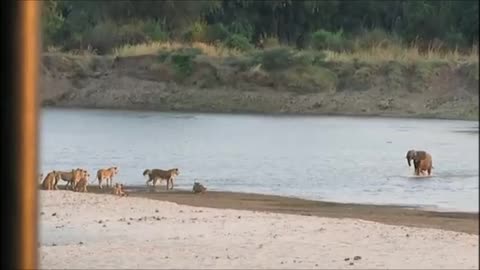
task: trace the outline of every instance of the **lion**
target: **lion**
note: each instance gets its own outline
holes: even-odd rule
[[[120,190],[121,196],[128,196],[128,194],[124,189],[124,185],[122,184],[120,184]]]
[[[58,175],[56,171],[51,171],[53,172],[48,173],[42,182],[42,184],[41,185],[44,190],[54,190],[58,189],[56,185]]]
[[[70,171],[57,171],[58,179],[60,179],[67,182],[66,186],[65,184],[65,189],[68,189],[69,187],[73,190],[75,186],[76,183],[80,180],[82,173],[86,173],[87,171],[83,169],[79,168],[75,168],[77,169],[73,169]],[[55,185],[58,185],[58,180],[57,182]]]
[[[87,180],[89,175],[88,172],[86,170],[80,169],[74,169],[76,170],[72,170],[73,177],[72,178],[71,184],[72,190],[76,190],[75,189],[77,185],[82,179],[87,178]]]
[[[170,183],[171,183],[171,187],[170,189],[173,189],[173,182],[175,178],[179,175],[179,170],[178,168],[174,168],[169,170],[153,169],[146,169],[143,173],[144,176],[148,176],[148,179],[146,183],[148,187],[149,183],[153,181],[153,185],[155,188],[157,180],[158,181],[165,180],[167,181],[167,185],[166,189],[169,190]]]
[[[72,171],[56,171],[57,177],[58,175],[58,180],[62,180],[67,182],[65,189],[67,189],[69,185],[70,185],[73,178],[73,174]]]
[[[90,175],[87,171],[86,173],[82,175],[82,176],[76,184],[74,188],[74,191],[79,192],[88,192],[87,188]]]
[[[97,171],[97,177],[99,184],[100,189],[104,188],[103,187],[102,184],[103,180],[106,180],[107,182],[107,187],[111,187],[113,184],[113,177],[118,174],[118,167],[112,167],[105,169],[101,169]]]
[[[123,196],[128,196],[128,195],[124,190],[124,188],[123,184],[116,183],[114,187],[112,192],[114,195]]]
[[[200,183],[198,182],[194,182],[193,189],[191,190],[195,193],[203,193],[208,189]]]

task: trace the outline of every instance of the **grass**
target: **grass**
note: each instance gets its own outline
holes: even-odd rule
[[[326,51],[326,61],[343,62],[349,62],[355,59],[358,61],[368,63],[373,63],[393,61],[408,63],[423,61],[452,62],[459,62],[474,63],[479,61],[478,45],[473,46],[468,53],[461,53],[457,50],[444,51],[439,48],[428,48],[424,53],[415,45],[405,48],[398,46],[383,47],[383,46],[378,45],[367,49],[363,49],[352,52],[340,52]]]
[[[137,45],[126,45],[115,49],[108,57],[118,56],[122,57],[146,55],[157,55],[160,62],[151,67],[152,71],[170,69],[167,73],[173,72],[177,78],[184,78],[193,73],[199,63],[206,63],[216,66],[220,65],[233,67],[239,72],[254,70],[272,75],[276,82],[284,81],[291,87],[301,89],[308,92],[315,91],[325,91],[339,89],[350,89],[354,84],[356,90],[368,89],[377,83],[374,78],[383,78],[387,86],[386,89],[394,89],[406,88],[410,91],[420,92],[427,87],[428,82],[439,69],[448,66],[460,70],[472,84],[478,83],[478,69],[479,63],[478,46],[473,46],[470,51],[461,53],[457,50],[447,51],[437,47],[431,47],[426,50],[422,51],[416,46],[404,47],[394,44],[377,43],[377,45],[367,48],[360,48],[351,52],[342,52],[310,50],[299,51],[291,47],[283,46],[273,46],[265,50],[255,49],[245,52],[227,48],[219,44],[214,45],[197,42],[190,43],[168,42],[153,42]],[[59,48],[48,47],[47,52],[56,54],[60,52],[75,59],[90,59],[86,65],[96,65],[92,61],[99,58],[94,50],[71,51],[63,53]],[[411,79],[406,81],[406,76]]]
[[[424,51],[422,51],[414,44],[408,47],[404,47],[395,45],[384,46],[382,42],[365,49],[358,49],[352,52],[336,52],[327,50],[323,52],[326,54],[325,61],[332,62],[351,62],[355,61],[367,63],[379,63],[393,61],[405,63],[412,63],[422,61],[464,63],[479,63],[478,45],[474,45],[467,53],[461,53],[457,50],[450,50],[446,51],[436,47],[431,47]],[[201,50],[203,55],[214,58],[235,58],[243,56],[250,55],[258,49],[252,51],[244,52],[226,47],[220,44],[215,45],[197,42],[190,43],[170,42],[152,42],[135,45],[125,45],[113,50],[112,55],[122,57],[157,54],[161,51],[168,52],[174,51],[183,48],[196,48]],[[88,48],[83,50],[69,51],[68,54],[88,56],[86,55],[96,55],[95,51]],[[50,53],[60,52],[60,48],[56,47],[49,47],[45,50]]]
[[[190,44],[175,42],[154,42],[150,43],[135,45],[125,45],[120,47],[113,50],[113,55],[122,57],[133,56],[155,54],[157,54],[161,51],[165,51],[169,52],[188,47],[196,48],[201,50],[203,54],[212,57],[216,57],[221,58],[225,57],[238,56],[242,54],[240,51],[233,49],[227,48],[223,46],[219,45],[211,45],[203,43],[198,42],[194,42]]]

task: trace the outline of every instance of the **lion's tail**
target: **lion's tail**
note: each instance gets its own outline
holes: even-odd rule
[[[143,172],[143,176],[147,176],[145,175],[150,174],[151,171],[148,169],[147,169]]]

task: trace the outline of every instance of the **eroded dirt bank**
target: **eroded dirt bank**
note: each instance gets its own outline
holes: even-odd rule
[[[408,117],[423,117],[478,120],[478,64],[454,64],[443,63],[421,64],[401,64],[392,61],[378,64],[356,63],[325,63],[319,67],[298,68],[294,67],[277,71],[265,71],[259,66],[246,67],[239,62],[214,59],[203,55],[197,56],[187,64],[173,65],[152,55],[117,58],[105,56],[75,56],[55,53],[42,55],[40,94],[42,106],[173,111],[271,113],[341,114],[350,115],[378,115]]]

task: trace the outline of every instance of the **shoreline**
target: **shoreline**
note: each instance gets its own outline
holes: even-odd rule
[[[194,194],[190,191],[175,189],[167,192],[164,187],[148,188],[144,186],[125,186],[130,197],[145,198],[176,203],[182,205],[221,209],[244,210],[248,211],[323,217],[330,218],[349,218],[377,222],[390,225],[438,229],[449,231],[461,232],[475,235],[479,235],[479,212],[443,211],[438,211],[407,206],[370,204],[343,203],[311,200],[285,196],[225,191],[208,191],[203,194]],[[97,186],[88,186],[89,193],[111,195],[111,189],[100,190]],[[60,190],[64,188],[59,185]]]
[[[257,116],[284,117],[338,117],[361,118],[369,119],[370,118],[405,119],[418,120],[440,120],[459,121],[478,122],[480,118],[461,118],[453,116],[447,116],[423,115],[395,113],[390,114],[372,113],[363,113],[333,112],[329,113],[323,112],[314,113],[310,112],[298,112],[294,113],[290,112],[261,112],[239,111],[233,111],[231,112],[225,111],[177,110],[154,109],[148,108],[146,109],[129,107],[127,106],[123,108],[111,106],[113,107],[106,106],[98,107],[85,105],[81,106],[75,105],[71,106],[54,105],[56,106],[48,105],[41,105],[39,109],[51,109],[74,110],[98,110],[102,111],[106,110],[110,111],[161,113],[179,113],[202,114],[238,115]]]
[[[432,205],[405,204],[387,203],[358,202],[339,201],[326,199],[317,199],[292,195],[287,195],[267,193],[260,193],[239,191],[217,190],[209,190],[209,192],[226,193],[226,194],[235,193],[254,196],[267,196],[278,197],[288,199],[300,200],[307,201],[325,203],[329,204],[348,205],[354,205],[369,206],[373,207],[377,206],[382,207],[388,207],[404,209],[416,210],[432,212],[441,213],[468,214],[480,215],[479,211],[466,210],[462,210],[451,208],[445,208]],[[182,192],[191,192],[187,189],[180,188],[175,191]]]

